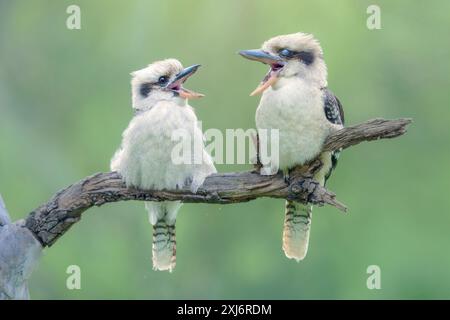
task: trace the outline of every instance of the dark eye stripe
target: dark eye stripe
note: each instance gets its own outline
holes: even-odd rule
[[[279,52],[280,56],[284,57],[289,58],[293,57],[296,53],[297,52],[284,48],[286,49],[281,49]]]
[[[298,55],[303,62],[307,65],[309,65],[313,63],[314,61],[314,55],[310,52],[304,51],[302,51],[298,53]]]
[[[142,97],[147,97],[149,94],[151,90],[151,84],[149,83],[143,83],[145,84],[141,84],[140,89],[140,93]]]
[[[307,65],[311,65],[314,61],[314,57],[313,53],[306,51],[297,52],[285,48],[280,50],[279,51],[279,55],[288,59],[296,58],[297,57]]]

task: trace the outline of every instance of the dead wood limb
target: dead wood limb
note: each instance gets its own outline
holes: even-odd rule
[[[191,193],[188,187],[177,190],[141,190],[130,188],[126,188],[117,172],[99,173],[84,179],[60,191],[48,202],[31,212],[26,219],[26,227],[33,233],[43,246],[50,246],[75,223],[79,221],[83,212],[93,206],[98,206],[112,202],[131,200],[151,201],[178,200],[190,203],[228,204],[248,201],[263,197],[281,198],[319,205],[328,204],[346,212],[346,207],[337,200],[335,194],[327,190],[312,179],[313,173],[319,169],[318,161],[314,161],[291,176],[288,184],[281,174],[270,176],[262,176],[254,171],[231,173],[219,173],[209,176],[196,194]],[[333,150],[341,148],[346,148],[364,141],[396,137],[405,133],[407,125],[412,121],[408,119],[388,120],[376,119],[355,126],[342,129],[330,135],[324,145],[324,150]]]
[[[29,298],[27,281],[39,260],[42,248],[51,246],[74,224],[80,220],[83,212],[92,207],[118,201],[135,200],[153,201],[172,200],[194,203],[225,204],[244,202],[263,197],[286,199],[319,205],[329,204],[345,212],[347,208],[336,199],[335,194],[323,187],[312,178],[322,164],[318,159],[308,164],[291,171],[287,182],[281,173],[273,176],[263,176],[254,171],[231,173],[220,173],[209,176],[196,194],[191,193],[188,187],[177,190],[139,190],[125,187],[119,174],[115,172],[99,173],[83,179],[56,193],[49,201],[33,211],[23,220],[11,222],[5,206],[0,196],[0,299],[25,299]],[[364,141],[396,137],[405,133],[407,125],[411,123],[410,119],[385,120],[376,119],[355,126],[342,129],[330,135],[324,143],[324,151],[346,148]]]

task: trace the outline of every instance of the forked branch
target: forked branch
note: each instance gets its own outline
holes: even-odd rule
[[[80,220],[82,213],[91,207],[113,202],[131,200],[155,201],[172,200],[180,200],[184,202],[197,203],[226,204],[250,201],[262,197],[282,198],[319,205],[329,204],[346,212],[346,207],[336,200],[335,194],[329,191],[312,179],[313,175],[321,166],[320,161],[316,160],[294,171],[287,183],[281,174],[270,176],[263,176],[254,171],[231,173],[219,173],[209,176],[196,194],[191,193],[188,187],[177,190],[140,190],[126,187],[122,181],[120,176],[117,172],[99,173],[88,177],[60,191],[48,202],[31,212],[25,220],[25,225],[35,236],[43,246],[50,246],[75,223]],[[407,125],[411,123],[411,119],[400,119],[394,120],[374,119],[358,125],[342,129],[330,135],[324,145],[324,151],[346,148],[361,142],[396,137],[405,133]]]

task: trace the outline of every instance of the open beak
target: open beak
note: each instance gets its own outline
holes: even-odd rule
[[[186,68],[179,72],[172,81],[167,84],[166,89],[170,90],[177,94],[181,97],[187,99],[195,99],[203,97],[204,95],[187,89],[183,87],[183,84],[189,77],[195,73],[200,66],[201,65],[197,64]]]
[[[271,68],[257,88],[249,95],[252,96],[260,94],[275,83],[277,82],[280,73],[285,64],[284,60],[278,56],[274,55],[258,49],[254,50],[243,50],[239,52],[240,55],[250,60],[257,61],[270,65]]]

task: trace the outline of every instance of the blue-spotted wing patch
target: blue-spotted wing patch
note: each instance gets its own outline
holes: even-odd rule
[[[328,89],[327,88],[323,88],[324,105],[324,109],[325,115],[328,120],[329,121],[334,124],[339,124],[343,125],[344,123],[344,112],[341,104],[338,98]]]
[[[337,97],[327,88],[323,88],[324,98],[324,110],[327,120],[334,124],[344,125],[345,121],[344,117],[344,113],[342,105]],[[337,164],[341,150],[336,150],[331,153],[331,162],[332,164],[329,170],[325,176],[325,182],[326,182],[337,165]]]

